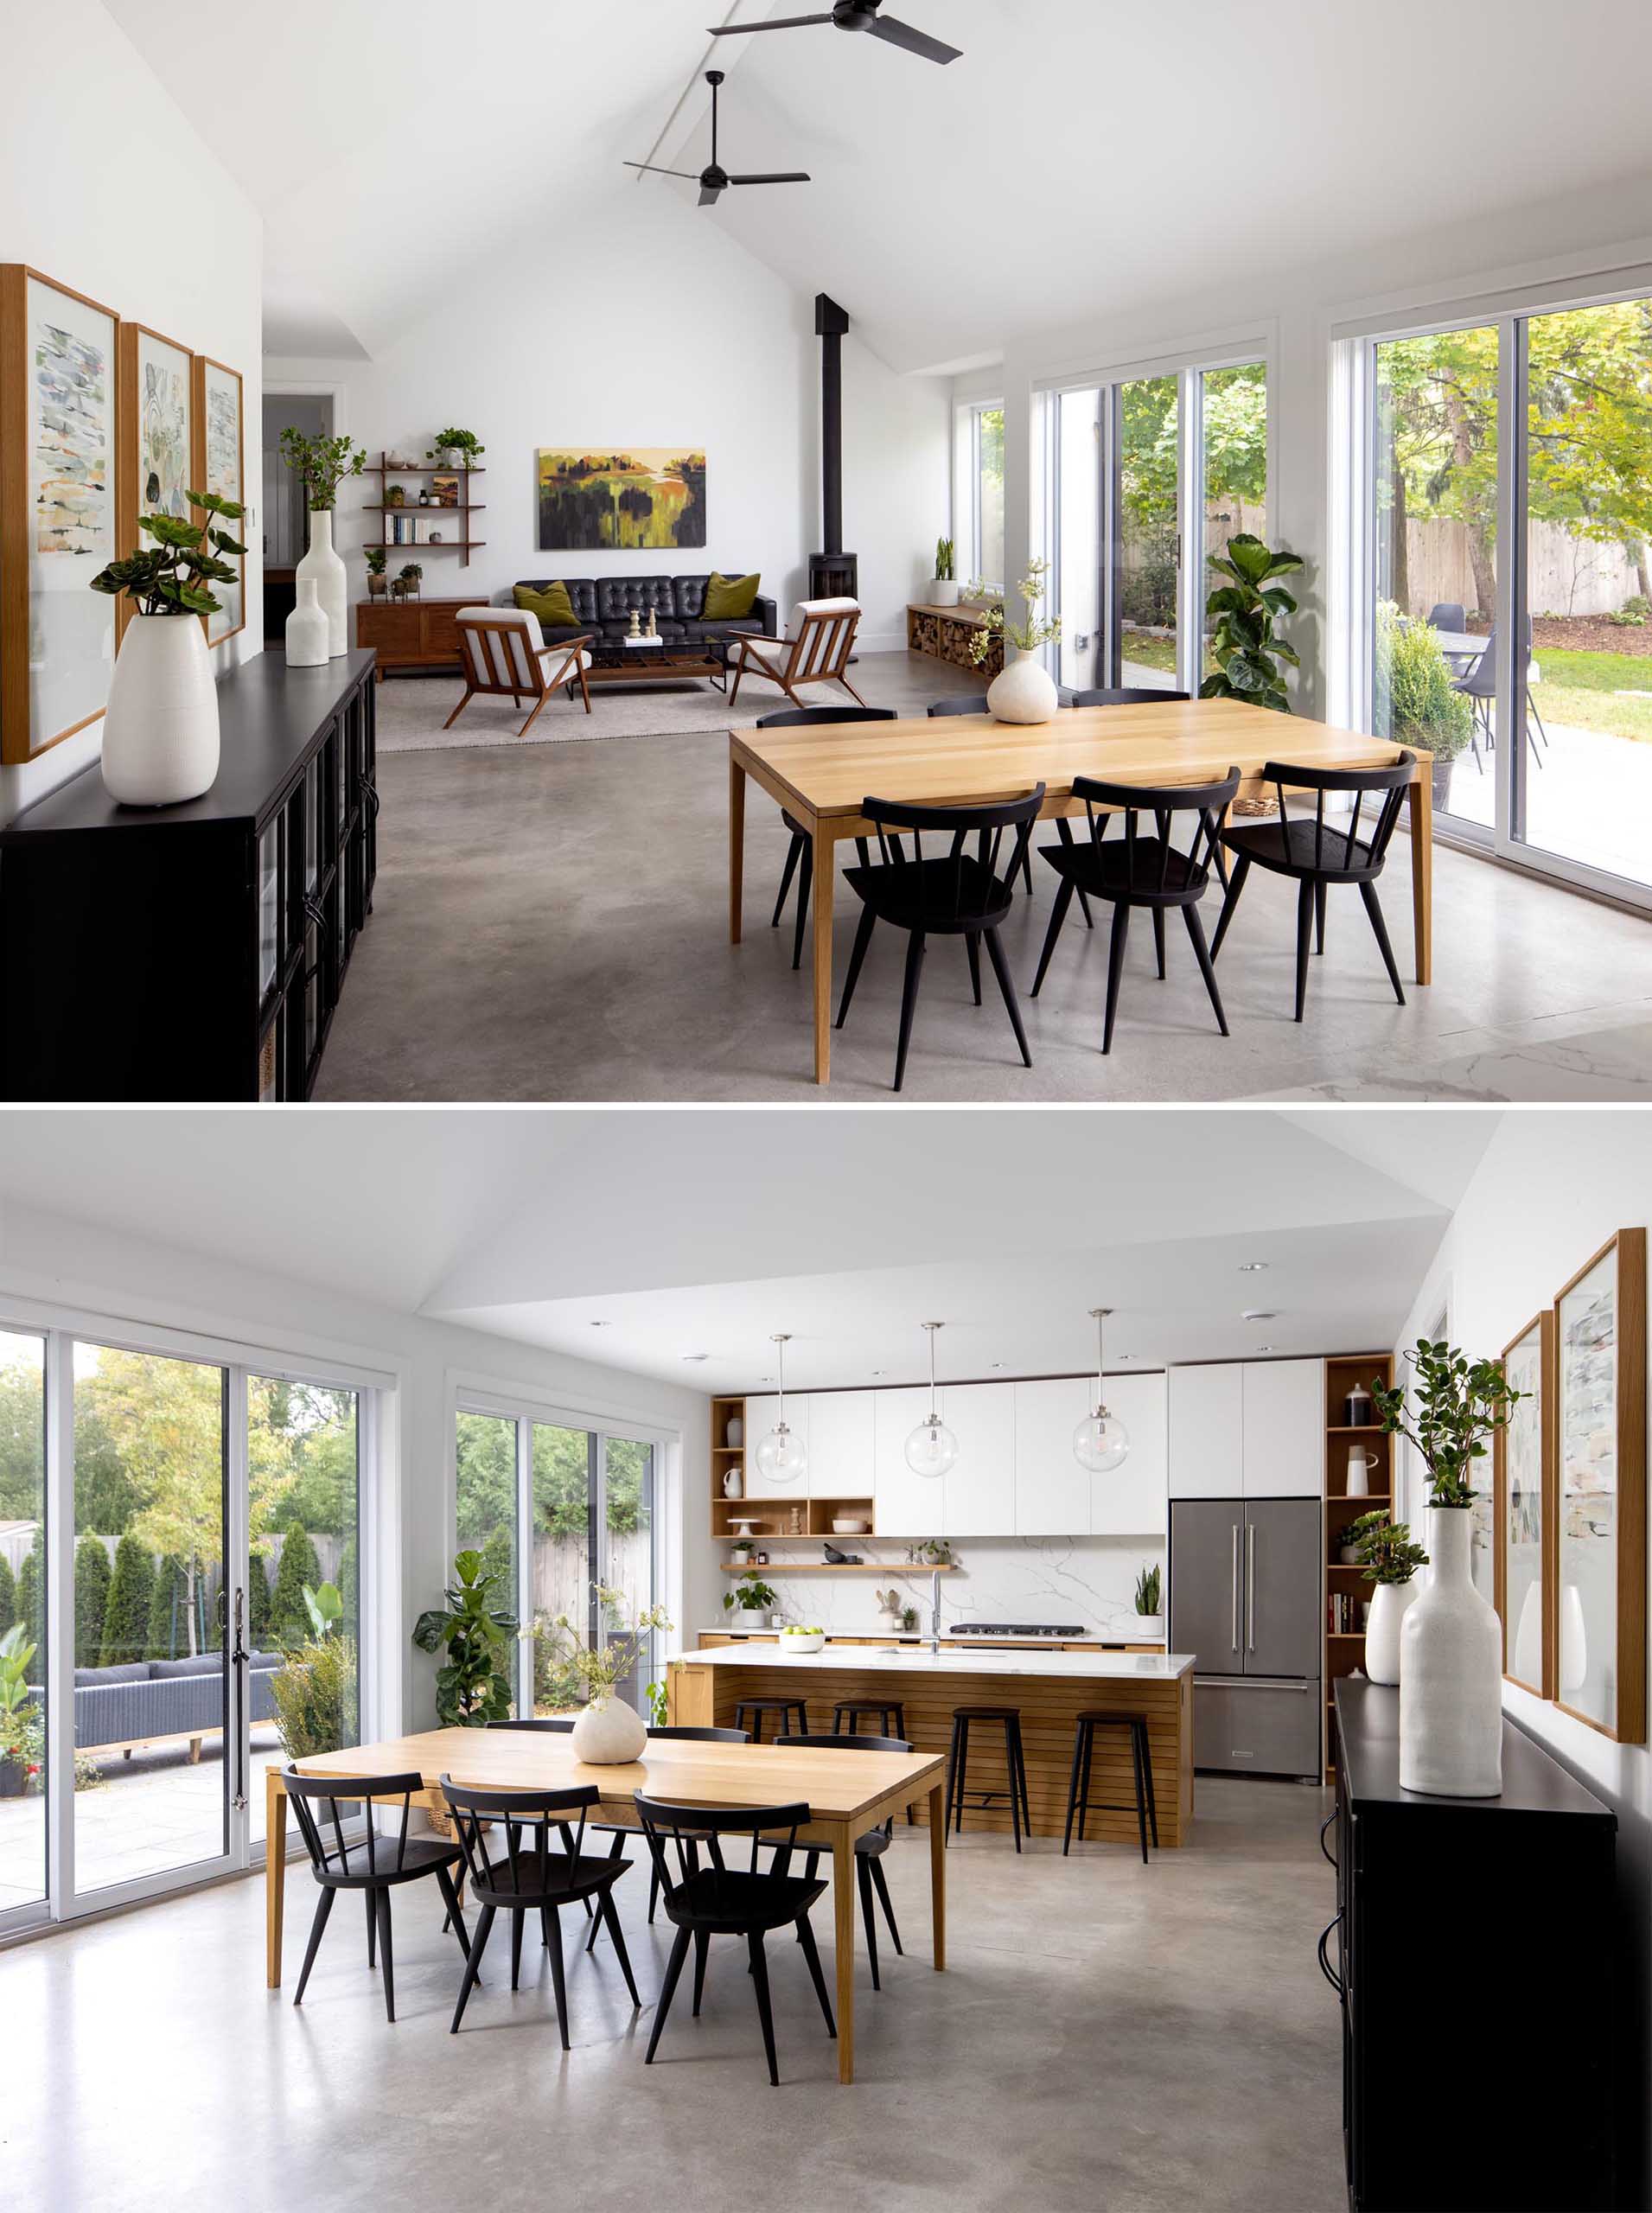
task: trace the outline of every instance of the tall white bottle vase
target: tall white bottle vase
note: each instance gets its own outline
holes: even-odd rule
[[[315,580],[319,603],[328,622],[328,658],[338,658],[348,652],[348,572],[344,562],[334,548],[332,533],[333,514],[331,509],[311,509],[309,513],[309,548],[294,571],[300,585],[306,577]]]
[[[324,665],[330,657],[330,629],[328,617],[319,602],[316,582],[313,576],[301,576],[297,579],[297,603],[284,626],[286,662],[290,667]]]
[[[206,793],[214,781],[220,756],[218,697],[202,625],[194,615],[150,615],[138,610],[127,625],[113,673],[102,731],[101,771],[105,788],[115,800],[130,806],[155,807],[181,803]]]
[[[1426,1546],[1432,1565],[1431,1581],[1406,1614],[1400,1630],[1400,1779],[1402,1789],[1451,1797],[1490,1797],[1501,1792],[1502,1711],[1502,1636],[1497,1615],[1470,1579],[1471,1514],[1467,1508],[1436,1508],[1426,1513]]]

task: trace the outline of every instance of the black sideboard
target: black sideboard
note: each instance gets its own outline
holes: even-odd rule
[[[1504,1721],[1502,1795],[1492,1800],[1459,1800],[1406,1792],[1399,1786],[1399,1691],[1345,1678],[1336,1684],[1336,1806],[1324,1843],[1336,1869],[1337,1916],[1320,1940],[1320,1965],[1342,2000],[1344,2136],[1349,2201],[1356,2213],[1411,2213],[1411,2210],[1609,2209],[1614,2205],[1617,1972],[1623,1941],[1615,1890],[1616,1816],[1529,1738]]]
[[[122,807],[110,798],[95,764],[19,815],[0,838],[0,1094],[11,1101],[302,1100],[311,1090],[354,942],[371,909],[377,858],[373,652],[356,649],[317,668],[289,668],[280,653],[258,655],[219,681],[221,766],[211,791],[187,804],[152,810]]]

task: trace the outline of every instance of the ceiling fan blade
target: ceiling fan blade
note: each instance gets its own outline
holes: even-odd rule
[[[961,57],[961,52],[899,21],[878,15],[866,26],[873,35],[938,64],[947,64]]]
[[[731,185],[766,185],[787,182],[812,181],[808,173],[771,173],[736,175],[730,175],[728,182]]]
[[[698,203],[701,207],[716,204],[723,188],[702,185]]]
[[[697,181],[698,173],[682,172],[653,164],[625,161],[622,164],[646,173],[662,174],[682,178],[690,181]]]
[[[833,19],[830,12],[745,23],[728,24],[709,28],[709,35],[740,35],[832,22]]]

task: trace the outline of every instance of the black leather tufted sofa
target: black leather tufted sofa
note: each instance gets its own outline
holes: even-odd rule
[[[705,623],[701,614],[709,574],[669,576],[617,576],[596,578],[563,578],[578,620],[574,628],[546,625],[543,632],[547,644],[587,632],[618,641],[628,633],[631,609],[638,609],[646,628],[648,610],[654,609],[658,634],[669,640],[699,641],[712,635],[778,635],[775,601],[759,595],[749,616]],[[533,590],[544,591],[555,578],[521,579]]]

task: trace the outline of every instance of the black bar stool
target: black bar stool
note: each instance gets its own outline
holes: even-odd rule
[[[1030,1836],[1031,1826],[1018,1708],[992,1706],[954,1709],[946,1815],[949,1837],[954,1825],[961,1834],[966,1808],[985,1811],[998,1799],[1009,1796],[1016,1853],[1020,1853],[1023,1827]],[[1009,1789],[968,1791],[966,1781],[969,1727],[972,1722],[1003,1727]]]
[[[906,1738],[903,1701],[841,1700],[833,1703],[833,1733],[852,1736],[860,1733],[858,1724],[861,1717],[875,1723],[871,1733],[901,1739]],[[910,1804],[906,1810],[907,1826],[915,1826],[915,1817]]]
[[[1094,1802],[1089,1795],[1094,1733],[1100,1728],[1118,1728],[1128,1731],[1134,1781],[1134,1802],[1144,1864],[1148,1862],[1148,1838],[1150,1824],[1153,1846],[1159,1846],[1156,1806],[1145,1718],[1139,1714],[1094,1710],[1081,1712],[1075,1718],[1075,1734],[1062,1851],[1068,1856],[1076,1815],[1080,1841],[1085,1840],[1085,1816],[1088,1810],[1132,1810],[1130,1805],[1115,1802]]]
[[[748,1716],[753,1717],[749,1727],[752,1742],[762,1743],[762,1722],[765,1713],[777,1716],[776,1738],[786,1734],[807,1735],[807,1703],[801,1699],[772,1697],[743,1700],[737,1704],[735,1721],[736,1729],[748,1729]]]

